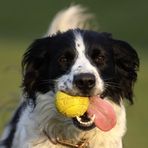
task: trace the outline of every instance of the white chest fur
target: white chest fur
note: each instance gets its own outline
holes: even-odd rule
[[[65,140],[70,141],[71,141],[76,144],[77,143],[83,138],[84,139],[88,139],[89,145],[90,148],[122,148],[122,138],[126,130],[126,125],[125,110],[123,105],[119,106],[111,102],[115,110],[117,118],[117,123],[115,127],[111,130],[107,132],[103,132],[96,128],[87,132],[81,131],[74,127],[70,119],[68,119],[60,115],[56,111],[54,104],[54,98],[52,93],[46,93],[48,94],[41,95],[39,94],[37,98],[37,105],[36,107],[32,112],[28,106],[25,111],[23,113],[18,124],[13,143],[13,148],[62,148],[67,147],[60,144],[53,144],[57,136],[58,137]],[[50,141],[48,137],[48,136],[44,134],[43,130],[47,132],[51,139]]]

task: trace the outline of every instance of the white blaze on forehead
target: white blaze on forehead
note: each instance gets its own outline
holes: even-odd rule
[[[79,34],[81,33],[76,31],[74,32],[75,38],[75,42],[76,50],[77,50],[79,54],[81,54],[85,52],[85,47],[83,39],[81,34]]]
[[[84,43],[82,34],[80,32],[76,31],[74,32],[75,38],[75,47],[78,55],[77,56],[76,62],[75,63],[72,69],[74,72],[75,73],[93,73],[94,66],[92,65],[86,56],[85,52],[86,48]]]

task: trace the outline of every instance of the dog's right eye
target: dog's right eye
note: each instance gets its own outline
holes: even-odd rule
[[[64,71],[68,69],[73,62],[74,58],[74,55],[70,53],[65,53],[67,54],[62,55],[58,58],[58,62],[62,70],[64,70]]]
[[[58,61],[60,65],[64,65],[68,62],[68,58],[64,56],[61,56],[58,60]]]
[[[98,66],[103,65],[105,62],[105,56],[103,52],[100,51],[102,50],[97,49],[93,49],[93,52],[91,56],[93,62]]]
[[[99,55],[95,57],[94,58],[94,59],[95,64],[99,65],[97,64],[103,64],[105,59],[104,56],[101,56]]]

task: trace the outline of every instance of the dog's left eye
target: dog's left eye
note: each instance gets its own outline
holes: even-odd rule
[[[71,65],[73,60],[74,60],[74,58],[72,54],[63,54],[65,55],[61,55],[58,59],[58,62],[60,66],[62,69],[63,70],[67,70],[67,68]]]
[[[91,58],[95,65],[96,64],[98,66],[104,64],[105,62],[105,55],[100,49],[96,48],[94,49],[93,50],[93,51],[91,55]]]
[[[96,65],[97,64],[103,64],[105,59],[104,56],[103,56],[97,55],[99,56],[94,57],[94,59],[93,59]]]
[[[67,63],[68,62],[68,58],[64,56],[61,56],[58,60],[61,65],[62,63],[62,65]]]

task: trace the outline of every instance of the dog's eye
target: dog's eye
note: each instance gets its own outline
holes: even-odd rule
[[[74,54],[68,52],[66,53],[62,54],[64,55],[59,56],[58,61],[58,63],[61,69],[65,71],[66,70],[68,69],[73,62],[74,58]]]
[[[72,59],[70,56],[66,56],[65,55],[61,56],[58,60],[59,64],[62,69],[63,70],[67,70],[67,69],[71,63]]]
[[[96,65],[97,64],[103,64],[105,59],[104,56],[103,56],[97,55],[99,56],[94,57],[94,59],[93,59]]]
[[[91,55],[92,60],[95,64],[99,66],[100,65],[104,64],[105,60],[105,55],[101,50],[101,49],[96,48],[94,49],[93,50],[93,51]]]
[[[61,65],[62,63],[62,65],[67,63],[68,62],[68,58],[64,56],[61,56],[58,60]]]

